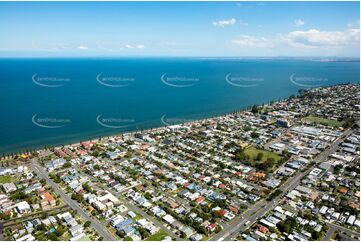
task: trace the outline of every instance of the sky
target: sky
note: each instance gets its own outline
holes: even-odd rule
[[[325,56],[359,57],[360,43],[359,2],[0,2],[0,57],[33,57],[100,56],[233,56]]]

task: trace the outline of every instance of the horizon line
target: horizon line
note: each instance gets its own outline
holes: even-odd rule
[[[99,56],[94,55],[90,55],[88,56],[0,56],[0,59],[12,59],[17,58],[21,59],[30,58],[43,58],[41,59],[50,58],[86,58],[222,58],[226,59],[226,58],[230,59],[245,58],[306,58],[310,59],[315,58],[320,58],[324,59],[328,58],[345,59],[356,59],[360,60],[360,56],[300,56],[302,55],[294,56],[284,56],[280,55],[270,56],[256,56],[258,55],[252,56],[216,56],[218,55],[210,56],[203,56],[199,55],[199,56],[195,55],[183,56],[174,56],[168,55],[152,56],[148,55],[140,56],[136,56],[132,55],[128,56],[117,56],[97,55]]]

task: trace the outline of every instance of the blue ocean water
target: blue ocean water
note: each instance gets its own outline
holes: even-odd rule
[[[316,86],[331,85],[348,82],[359,83],[360,70],[358,61],[322,61],[295,59],[242,59],[200,58],[121,58],[117,59],[97,58],[60,58],[48,59],[40,58],[17,59],[0,59],[0,153],[16,152],[53,145],[58,145],[81,141],[107,135],[165,125],[223,114],[243,108],[253,104],[260,104],[297,94],[299,89]]]

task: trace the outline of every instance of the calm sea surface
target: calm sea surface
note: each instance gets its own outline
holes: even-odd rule
[[[225,59],[177,58],[149,58],[97,59],[93,58],[51,59],[0,59],[0,152],[5,153],[25,150],[27,148],[41,148],[47,145],[59,145],[113,134],[214,116],[241,109],[253,104],[267,103],[271,100],[285,98],[303,88],[350,82],[359,83],[360,70],[358,61],[340,61],[328,62],[292,59],[288,60]]]

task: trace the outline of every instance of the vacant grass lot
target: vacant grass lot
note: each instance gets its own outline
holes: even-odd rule
[[[275,171],[280,164],[282,162],[280,162],[282,158],[279,154],[269,151],[255,148],[256,147],[249,147],[244,150],[244,154],[248,156],[248,160],[247,164],[255,167],[259,169],[263,170],[267,172],[271,172]],[[257,157],[259,153],[263,153],[262,159],[258,160]],[[273,159],[273,161],[268,161],[268,159]]]
[[[0,184],[7,183],[8,183],[12,182],[13,178],[10,176],[0,176]]]
[[[153,235],[152,235],[145,240],[147,241],[160,241],[162,240],[167,236],[169,235],[164,231],[162,230],[158,232]]]
[[[327,119],[313,116],[309,116],[304,118],[303,117],[303,121],[309,122],[312,123],[321,124],[327,126],[337,127],[341,127],[342,126],[344,122],[339,122],[341,121]]]
[[[282,157],[278,154],[270,151],[258,149],[254,147],[249,147],[245,149],[245,154],[249,156],[252,161],[256,161],[256,160],[258,153],[263,153],[263,156],[261,160],[256,162],[265,162],[268,158],[272,158],[276,161],[278,162],[281,158]]]

